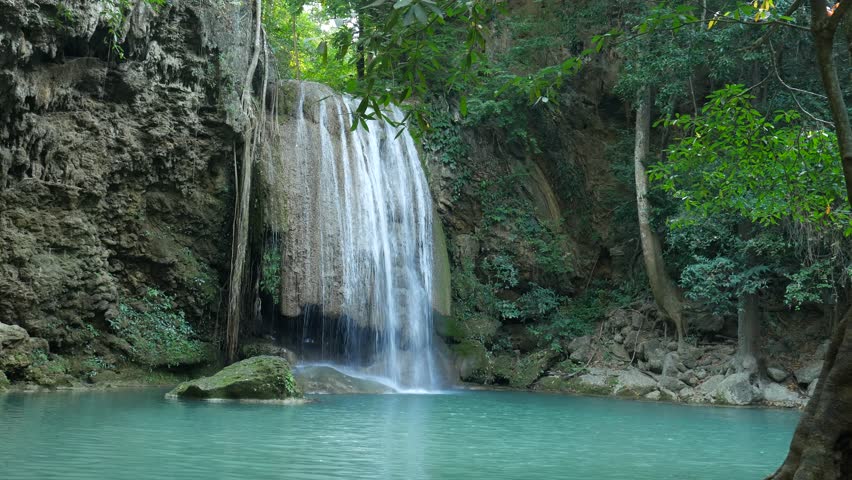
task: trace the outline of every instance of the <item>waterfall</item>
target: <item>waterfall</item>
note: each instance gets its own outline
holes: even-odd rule
[[[368,121],[368,127],[351,130],[351,117],[358,104],[356,99],[336,94],[322,85],[302,82],[288,85],[296,94],[282,96],[289,105],[278,110],[292,112],[280,118],[280,154],[272,157],[264,167],[267,181],[267,220],[282,237],[280,314],[302,325],[291,325],[296,345],[312,360],[337,363],[384,379],[398,390],[431,390],[439,387],[432,344],[433,270],[432,200],[414,142],[408,131],[384,121]],[[403,114],[393,106],[388,116],[401,122]]]

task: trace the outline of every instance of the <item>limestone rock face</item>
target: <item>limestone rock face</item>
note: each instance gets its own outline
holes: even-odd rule
[[[168,398],[213,399],[252,400],[283,400],[302,397],[302,393],[295,381],[290,368],[290,364],[283,358],[270,356],[257,356],[235,363],[227,367],[210,377],[205,377],[182,383],[165,395]]]
[[[231,88],[219,90],[220,72],[242,72],[250,57],[244,54],[252,17],[236,2],[201,2],[169,0],[154,11],[148,2],[132,2],[114,48],[103,39],[110,35],[102,1],[0,0],[0,283],[0,320],[23,327],[31,336],[46,339],[55,355],[70,355],[92,347],[101,358],[120,353],[108,341],[109,321],[117,316],[121,302],[153,287],[174,296],[192,325],[217,314],[220,273],[227,270],[230,224],[233,145],[239,142],[239,126],[229,123],[226,107],[231,105]],[[116,48],[123,49],[124,60],[116,62]],[[60,20],[57,10],[61,4],[68,17]]]

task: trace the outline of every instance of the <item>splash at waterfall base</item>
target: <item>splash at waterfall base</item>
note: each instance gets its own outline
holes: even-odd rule
[[[432,200],[414,142],[408,131],[379,120],[367,121],[367,128],[351,129],[351,116],[359,100],[343,96],[320,84],[290,81],[279,86],[268,103],[274,111],[267,122],[263,152],[253,168],[257,181],[251,200],[250,250],[252,287],[246,296],[249,324],[242,327],[245,334],[270,335],[297,354],[302,362],[336,365],[342,371],[375,379],[397,391],[435,391],[446,387],[448,367],[441,342],[434,333],[433,320],[437,315],[448,315],[449,286],[446,282],[446,245],[441,238],[436,239]],[[387,114],[401,121],[402,113],[393,107]]]

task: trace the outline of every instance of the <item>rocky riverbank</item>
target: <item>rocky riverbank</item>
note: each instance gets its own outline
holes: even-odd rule
[[[566,346],[568,359],[554,366],[531,386],[532,390],[615,396],[686,403],[742,406],[749,405],[800,408],[805,405],[814,391],[827,348],[827,342],[820,343],[809,353],[803,354],[788,348],[786,356],[773,340],[767,345],[768,354],[764,371],[744,372],[733,368],[736,345],[732,340],[713,343],[686,343],[681,345],[666,335],[665,327],[659,324],[648,325],[648,312],[620,308],[612,312],[596,334],[579,337]],[[806,351],[806,345],[815,345],[812,340],[801,347]]]

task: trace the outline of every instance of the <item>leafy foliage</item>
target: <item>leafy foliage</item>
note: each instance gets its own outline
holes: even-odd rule
[[[771,122],[750,103],[755,98],[741,85],[730,85],[710,95],[699,116],[674,115],[661,123],[678,129],[684,136],[669,147],[667,160],[649,168],[649,179],[660,182],[663,189],[682,201],[687,210],[699,210],[705,215],[720,212],[734,212],[756,223],[770,225],[786,220],[829,226],[841,224],[847,226],[847,234],[852,233],[852,225],[841,168],[836,159],[836,139],[833,132],[799,123],[800,115],[794,111],[777,112]]]
[[[266,248],[263,254],[261,264],[261,269],[260,288],[261,292],[272,297],[276,302],[279,295],[281,284],[281,262],[282,260],[280,247],[277,243],[273,243]]]
[[[101,15],[107,26],[108,31],[108,35],[105,39],[111,50],[116,56],[118,60],[124,60],[124,51],[121,45],[122,41],[121,34],[126,18],[127,13],[136,3],[132,0],[99,0],[103,6]],[[157,8],[165,4],[167,0],[142,0],[153,8]],[[59,11],[67,22],[73,20],[72,16],[62,3]]]
[[[150,367],[155,367],[163,365],[170,366],[195,363],[204,358],[205,353],[202,343],[195,339],[195,334],[192,328],[186,321],[184,312],[176,308],[172,297],[154,288],[149,288],[143,298],[119,304],[119,314],[114,318],[109,320],[110,326],[117,335],[127,341],[131,347],[131,360]]]

